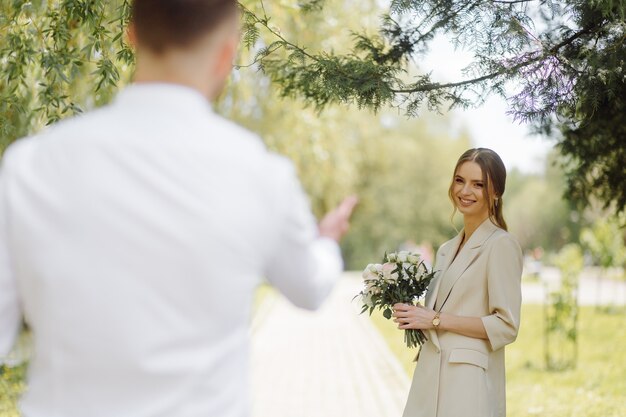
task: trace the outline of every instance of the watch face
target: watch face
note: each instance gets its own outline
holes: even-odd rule
[[[433,322],[432,322],[434,326],[439,326],[440,322],[440,319],[438,318],[433,319]]]

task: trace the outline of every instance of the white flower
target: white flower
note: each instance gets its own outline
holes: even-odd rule
[[[372,273],[368,271],[364,271],[363,275],[363,279],[366,283],[375,281],[379,279],[379,276],[376,274]]]
[[[407,256],[408,261],[413,264],[418,264],[420,260],[420,258],[418,254],[417,254],[412,253]]]
[[[397,260],[402,263],[407,262],[407,260],[409,253],[408,251],[400,251],[397,256]]]
[[[364,270],[362,274],[362,277],[364,281],[367,281],[377,279],[377,275],[374,270],[373,272],[371,269],[372,264],[369,264]]]
[[[389,262],[396,262],[397,260],[397,254],[395,253],[391,253],[387,255],[387,258]]]
[[[378,280],[380,278],[380,274],[382,271],[382,265],[376,264],[369,264],[364,270],[362,274],[362,277],[365,282]]]
[[[383,277],[386,281],[391,282],[395,282],[398,280],[399,276],[398,272],[394,270],[397,268],[396,264],[390,262],[382,265],[382,271]]]

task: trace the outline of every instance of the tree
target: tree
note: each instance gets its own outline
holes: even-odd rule
[[[626,260],[626,248],[624,244],[624,234],[615,220],[607,219],[600,219],[591,227],[583,229],[580,238],[586,249],[590,251],[595,264],[606,270],[612,267],[621,267]]]
[[[546,288],[547,301],[544,305],[544,318],[545,322],[544,333],[545,363],[548,370],[560,371],[576,367],[578,355],[578,318],[579,314],[578,301],[578,290],[579,276],[584,266],[582,252],[579,246],[573,242],[564,246],[555,257],[554,262],[559,269],[561,274],[560,280],[556,284],[556,288]]]
[[[600,290],[603,279],[610,268],[623,268],[626,264],[626,251],[624,230],[620,229],[617,219],[605,219],[598,219],[593,225],[582,230],[580,235],[580,239],[583,246],[591,255],[595,266],[596,264],[600,269],[597,279],[598,288],[597,292],[598,306],[600,305],[600,300],[601,294]]]
[[[121,77],[127,78],[133,61],[133,54],[124,40],[124,32],[129,16],[129,0],[119,0],[108,2],[85,0],[59,0],[55,1],[33,0],[0,0],[0,95],[0,150],[15,139],[38,130],[44,125],[81,112],[85,108],[106,103],[116,90]]]
[[[556,252],[569,242],[578,240],[580,228],[588,222],[593,222],[596,218],[588,219],[582,218],[570,202],[563,199],[561,195],[565,185],[565,180],[559,165],[559,158],[554,150],[546,162],[544,175],[524,175],[513,170],[507,178],[507,189],[505,195],[505,214],[510,230],[519,240],[522,247],[526,249],[540,247],[549,252]]]
[[[352,192],[360,195],[360,202],[352,221],[351,230],[342,245],[347,268],[361,269],[368,263],[379,259],[385,251],[393,250],[407,240],[428,241],[436,245],[448,239],[455,232],[449,218],[452,210],[446,193],[456,158],[471,145],[467,137],[452,138],[445,134],[447,121],[427,116],[418,120],[408,119],[394,111],[381,110],[378,114],[367,111],[354,111],[346,106],[330,104],[320,113],[297,98],[279,97],[279,92],[263,73],[243,68],[236,70],[231,83],[215,109],[260,134],[270,148],[288,156],[296,165],[303,184],[311,198],[314,211],[319,215],[336,204],[342,196]],[[294,14],[294,9],[284,6],[273,10],[273,24],[279,26],[283,35],[306,43],[323,44],[330,48],[341,48],[350,38],[345,26],[336,23],[347,21],[355,12],[350,2],[328,3],[324,13]],[[366,16],[377,16],[376,1],[360,1],[357,8]],[[240,63],[253,62],[255,52],[243,50],[238,59]],[[361,19],[351,24],[355,30],[365,24],[375,27],[376,19]],[[269,44],[272,34],[263,33],[258,44]],[[250,1],[252,5],[260,6],[258,2]],[[316,31],[306,30],[314,26]]]
[[[277,5],[261,0],[242,0],[245,45],[256,53],[253,60],[279,87],[283,96],[300,96],[320,109],[332,103],[351,103],[376,110],[388,105],[401,107],[411,117],[426,107],[432,110],[479,105],[489,93],[507,96],[513,113],[522,121],[532,122],[536,128],[559,136],[558,147],[566,159],[569,198],[585,204],[595,197],[619,213],[626,207],[626,174],[622,162],[626,154],[626,132],[622,120],[625,113],[626,81],[626,22],[626,0],[393,0],[378,30],[366,32],[353,27],[353,41],[333,45],[305,35],[310,31],[286,34],[271,18],[287,13],[295,22],[304,16],[318,28],[323,21],[335,21],[335,27],[349,27],[346,16],[369,15],[377,6],[353,0],[300,0]],[[61,117],[108,102],[118,83],[127,79],[134,59],[122,36],[129,17],[129,0],[96,1],[92,0],[0,0],[0,120],[0,147]],[[435,81],[426,68],[415,68],[434,38],[444,33],[457,46],[474,52],[474,61],[467,67],[464,78],[450,82]],[[340,21],[327,10],[336,10],[336,5],[353,10]]]
[[[537,129],[559,135],[558,147],[567,160],[568,196],[586,205],[594,196],[619,213],[626,207],[626,172],[623,167],[626,154],[626,137],[623,122],[626,92],[626,0],[392,0],[389,13],[383,18],[379,34],[355,33],[352,48],[345,52],[328,51],[311,44],[301,44],[285,36],[271,22],[272,8],[243,8],[245,20],[245,43],[250,47],[259,47],[255,42],[261,29],[272,34],[274,41],[259,48],[255,60],[281,89],[283,95],[302,97],[321,109],[331,103],[354,103],[360,107],[379,109],[386,105],[400,106],[408,115],[415,116],[424,106],[437,111],[444,106],[463,107],[480,104],[489,93],[507,96],[513,114],[521,121],[532,122]],[[415,74],[414,62],[427,53],[431,40],[444,33],[459,47],[473,51],[475,60],[465,70],[466,77],[452,82],[434,81],[426,68]],[[330,1],[310,0],[302,2],[302,11],[319,10]]]

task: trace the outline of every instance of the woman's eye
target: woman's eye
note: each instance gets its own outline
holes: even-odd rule
[[[463,183],[463,180],[460,178],[456,178],[455,181],[456,183],[461,184]]]
[[[477,183],[474,185],[478,188],[483,188],[483,184],[481,183]]]

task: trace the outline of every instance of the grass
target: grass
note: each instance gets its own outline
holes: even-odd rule
[[[15,407],[16,402],[20,392],[24,389],[24,377],[26,365],[23,364],[16,367],[10,367],[0,366],[0,417],[18,417],[18,413]]]
[[[562,417],[626,417],[626,328],[623,323],[626,312],[623,308],[618,314],[599,310],[593,307],[584,307],[580,309],[579,324],[578,365],[576,369],[562,372],[546,372],[544,364],[542,307],[538,305],[524,305],[522,312],[522,325],[517,341],[507,348],[507,417],[530,417],[539,416]],[[402,333],[396,329],[395,324],[374,313],[372,320],[402,364],[408,374],[412,376],[416,351],[407,349],[403,344]]]

